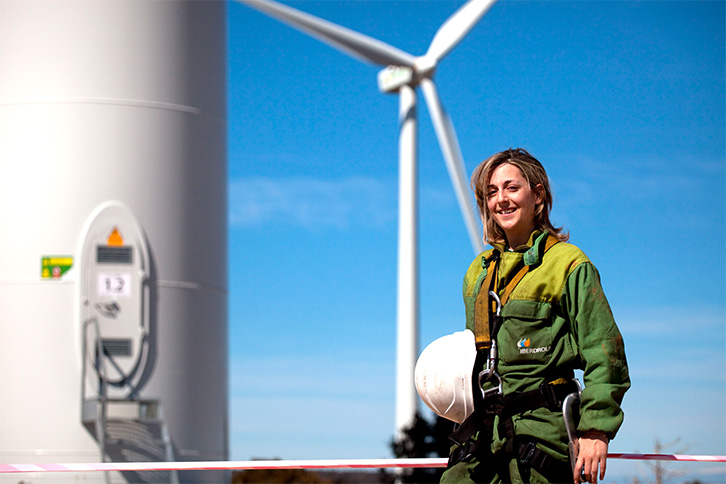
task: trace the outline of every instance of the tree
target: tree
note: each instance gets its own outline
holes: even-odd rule
[[[682,471],[666,470],[664,461],[656,461],[652,462],[644,461],[644,464],[650,468],[654,474],[654,484],[664,484],[665,482],[682,474]],[[654,454],[661,454],[664,450],[679,444],[680,442],[680,437],[668,443],[664,444],[661,443],[660,439],[656,438],[654,444]],[[680,448],[671,453],[680,454],[685,452],[685,448]]]
[[[427,421],[424,417],[417,413],[411,426],[404,429],[400,438],[392,440],[391,447],[394,454],[397,458],[412,458],[447,457],[450,449],[449,435],[453,432],[453,422],[438,416],[431,422]],[[438,483],[443,473],[443,469],[435,468],[420,468],[401,471],[400,482],[421,484],[432,483]]]
[[[259,484],[264,483],[287,484],[332,484],[332,481],[320,477],[317,473],[299,469],[261,469],[259,470],[246,470],[233,472],[231,482],[231,484]]]

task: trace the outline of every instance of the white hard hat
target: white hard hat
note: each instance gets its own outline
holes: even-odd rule
[[[419,357],[414,371],[415,385],[419,396],[428,407],[440,416],[461,424],[473,411],[472,374],[476,357],[475,340],[474,334],[467,329],[437,339],[427,346]]]

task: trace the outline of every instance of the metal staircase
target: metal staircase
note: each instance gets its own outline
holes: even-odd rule
[[[175,461],[175,455],[161,404],[158,400],[138,399],[135,388],[124,398],[109,398],[108,393],[109,384],[103,378],[104,372],[99,370],[108,356],[103,350],[100,338],[96,338],[94,354],[104,356],[88,358],[87,347],[88,331],[84,331],[84,361],[82,373],[82,423],[99,444],[102,462],[144,462]],[[136,484],[153,483],[178,484],[178,473],[174,471],[125,471],[120,473],[124,480],[118,479],[118,474],[105,473],[107,484],[132,483]],[[92,373],[86,371],[89,366],[96,370]],[[86,325],[94,325],[93,321],[89,321]]]

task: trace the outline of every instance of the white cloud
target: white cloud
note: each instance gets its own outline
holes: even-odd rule
[[[248,177],[231,180],[229,186],[230,226],[253,226],[268,223],[275,223],[293,225],[313,230],[323,227],[330,227],[342,229],[354,226],[380,228],[395,220],[397,207],[395,181],[390,182],[364,177],[353,177],[338,179]]]

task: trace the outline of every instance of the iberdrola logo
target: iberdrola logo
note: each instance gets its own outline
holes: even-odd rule
[[[529,338],[522,338],[517,344],[517,346],[520,348],[527,348],[529,347],[531,343]]]

